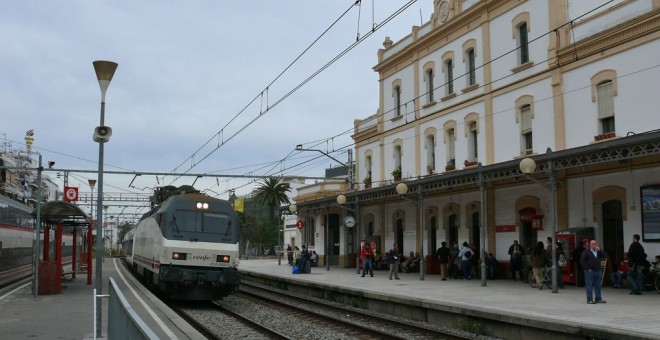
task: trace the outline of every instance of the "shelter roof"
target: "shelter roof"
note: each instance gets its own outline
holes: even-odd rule
[[[41,205],[40,212],[41,224],[45,225],[62,224],[65,231],[70,231],[74,228],[79,227],[89,226],[92,219],[76,205],[63,201],[50,201]],[[33,216],[37,218],[37,208],[33,212]]]

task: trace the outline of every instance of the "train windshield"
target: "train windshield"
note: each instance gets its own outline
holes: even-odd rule
[[[226,214],[205,212],[181,210],[177,210],[174,214],[173,225],[174,231],[179,233],[188,232],[198,233],[221,234],[229,233],[231,228],[231,220],[230,216]]]

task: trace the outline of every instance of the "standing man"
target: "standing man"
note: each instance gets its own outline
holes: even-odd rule
[[[447,246],[447,244],[445,241],[441,242],[441,246],[437,251],[437,255],[440,267],[441,280],[444,281],[447,279],[447,266],[451,261],[450,249]]]
[[[459,252],[458,257],[462,258],[461,259],[461,266],[463,273],[463,280],[471,280],[471,271],[470,260],[473,256],[472,251],[469,247],[469,245],[467,242],[463,242],[463,245]]]
[[[390,249],[386,255],[387,262],[389,265],[389,279],[392,280],[392,276],[394,275],[395,279],[399,281],[398,273],[399,267],[398,248],[396,243],[394,243],[391,250]]]
[[[293,252],[292,248],[290,244],[287,245],[287,251],[286,249],[288,264],[291,266],[293,266]]]
[[[361,252],[361,258],[363,266],[363,271],[361,277],[365,277],[365,274],[370,273],[370,276],[373,277],[373,267],[372,265],[373,251],[368,243],[366,243],[362,249]]]
[[[524,281],[523,273],[522,271],[524,250],[522,246],[518,242],[516,239],[513,243],[509,248],[508,253],[510,256],[510,269],[512,276],[512,278],[515,282],[516,278],[516,273],[519,272],[521,281]]]
[[[628,265],[629,267],[627,276],[631,287],[630,295],[642,295],[645,287],[644,284],[644,278],[642,272],[647,256],[643,247],[639,242],[640,238],[640,235],[634,233],[633,240],[628,251]]]
[[[606,301],[602,299],[601,292],[602,284],[601,261],[606,259],[607,255],[599,248],[596,240],[590,240],[590,249],[583,251],[581,255],[580,262],[584,272],[585,286],[588,304],[602,303],[606,303]],[[593,291],[595,291],[595,301],[592,297]]]

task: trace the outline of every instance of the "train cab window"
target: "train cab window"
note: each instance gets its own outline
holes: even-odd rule
[[[173,222],[174,229],[178,232],[210,233],[216,234],[223,233],[227,233],[229,228],[231,227],[230,217],[226,214],[212,213],[206,213],[195,211],[191,211],[177,210],[174,215]]]

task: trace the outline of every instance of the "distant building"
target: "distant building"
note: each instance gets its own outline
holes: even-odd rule
[[[4,139],[0,153],[0,191],[0,195],[6,196],[29,206],[36,207],[38,193],[39,183],[37,183],[37,174],[38,162],[33,157],[38,154],[32,152],[31,147],[31,143],[34,139],[32,134],[26,137],[26,149],[22,150],[12,148],[11,143]],[[44,202],[58,199],[58,186],[46,173],[42,172],[41,177],[42,201]]]

